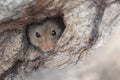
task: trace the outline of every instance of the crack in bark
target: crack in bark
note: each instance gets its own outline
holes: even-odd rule
[[[99,25],[101,22],[104,12],[104,11],[106,7],[105,1],[104,0],[100,0],[98,4],[98,1],[96,4],[96,0],[92,0],[95,2],[96,6],[96,12],[97,10],[96,16],[94,20],[94,24],[95,23],[93,28],[91,34],[90,38],[88,42],[88,45],[81,50],[80,51],[80,55],[79,55],[77,60],[76,63],[77,64],[78,63],[80,59],[82,54],[86,51],[88,51],[91,47],[92,49],[92,47],[97,41],[100,36],[98,29]]]

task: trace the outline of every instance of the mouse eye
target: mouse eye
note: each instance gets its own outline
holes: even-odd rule
[[[38,32],[36,32],[36,37],[39,38],[40,37],[40,33]]]
[[[52,36],[55,36],[56,34],[57,33],[53,30],[51,33]]]

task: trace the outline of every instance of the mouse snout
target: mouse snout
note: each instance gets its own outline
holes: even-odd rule
[[[50,39],[42,41],[41,45],[40,43],[40,48],[43,52],[47,52],[53,50],[54,45],[54,41],[52,40],[48,40]]]

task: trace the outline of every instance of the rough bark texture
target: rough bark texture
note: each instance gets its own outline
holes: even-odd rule
[[[110,40],[108,41],[110,42],[105,43],[105,45],[100,48],[95,50],[93,54],[91,54],[87,60],[85,61],[87,62],[80,64],[79,62],[76,66],[68,67],[64,68],[66,69],[56,70],[58,71],[52,70],[54,71],[49,70],[49,72],[47,71],[38,71],[33,73],[32,76],[30,76],[24,80],[119,80],[120,78],[119,73],[120,75],[120,68],[119,70],[120,65],[119,60],[120,62],[119,56],[120,58],[120,48],[119,50],[120,45],[119,40],[120,42],[120,36],[119,38],[120,30],[120,26],[119,28],[120,23],[119,21],[117,25],[116,23],[116,28],[111,36]]]
[[[102,72],[99,74],[98,72],[98,74],[102,76],[103,71],[108,67],[109,63],[110,62],[102,63],[100,65],[104,64],[108,65],[106,67],[100,66],[99,66],[100,64],[96,64],[95,66],[97,68],[91,67],[89,67],[90,63],[90,61],[85,60],[90,57],[86,55],[88,55],[93,54],[96,49],[97,49],[105,43],[111,38],[111,35],[114,30],[115,29],[120,26],[120,1],[118,0],[46,0],[48,1],[42,0],[19,0],[18,2],[15,0],[1,0],[0,3],[0,65],[1,63],[0,70],[0,74],[1,78],[0,79],[1,80],[5,78],[6,80],[11,78],[18,77],[22,76],[22,77],[26,75],[26,73],[32,72],[34,70],[54,69],[56,68],[58,69],[70,66],[71,65],[73,66],[77,64],[81,64],[84,68],[84,66],[88,65],[88,67],[86,67],[86,71],[88,70],[88,75],[92,71],[94,73],[95,70]],[[29,44],[26,34],[26,28],[27,30],[26,24],[30,24],[32,22],[39,22],[47,17],[53,17],[55,16],[59,16],[63,18],[64,23],[66,27],[60,39],[57,44],[57,46],[54,51],[54,54],[47,57],[42,58],[39,52],[34,47]],[[83,76],[87,73],[81,70],[85,70],[80,66],[81,71],[79,72],[81,77],[84,80],[88,77],[94,77],[98,76],[99,75],[87,76]],[[112,58],[106,59],[112,63],[117,61],[118,60],[113,60],[113,62],[112,62]],[[110,77],[112,77],[108,75],[108,76],[104,78],[104,74],[103,76],[103,80],[104,80]],[[93,57],[93,61],[94,60],[98,63],[96,59],[98,58]],[[107,73],[112,69],[109,69],[105,71]],[[120,69],[116,68],[112,70],[115,71]],[[84,62],[88,62],[85,65],[81,63]],[[97,53],[93,55],[95,55],[99,52],[95,52]],[[100,67],[98,69],[96,66]],[[96,80],[96,78],[91,79]],[[110,80],[116,80],[114,79],[116,78],[112,79]],[[106,57],[109,55],[105,55]],[[113,55],[115,54],[110,53]],[[100,56],[104,56],[104,53],[103,55]],[[63,80],[63,77],[62,79],[59,80]],[[99,55],[96,56],[99,57]],[[102,79],[97,79],[100,80]],[[90,68],[90,72],[89,71]]]

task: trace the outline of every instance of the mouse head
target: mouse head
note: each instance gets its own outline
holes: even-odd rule
[[[59,38],[61,34],[61,30],[59,25],[54,21],[49,21],[49,20],[39,25],[34,25],[29,28],[28,33],[29,38],[31,43],[36,47],[40,48],[41,51],[46,52],[50,51],[54,49],[55,45]]]

